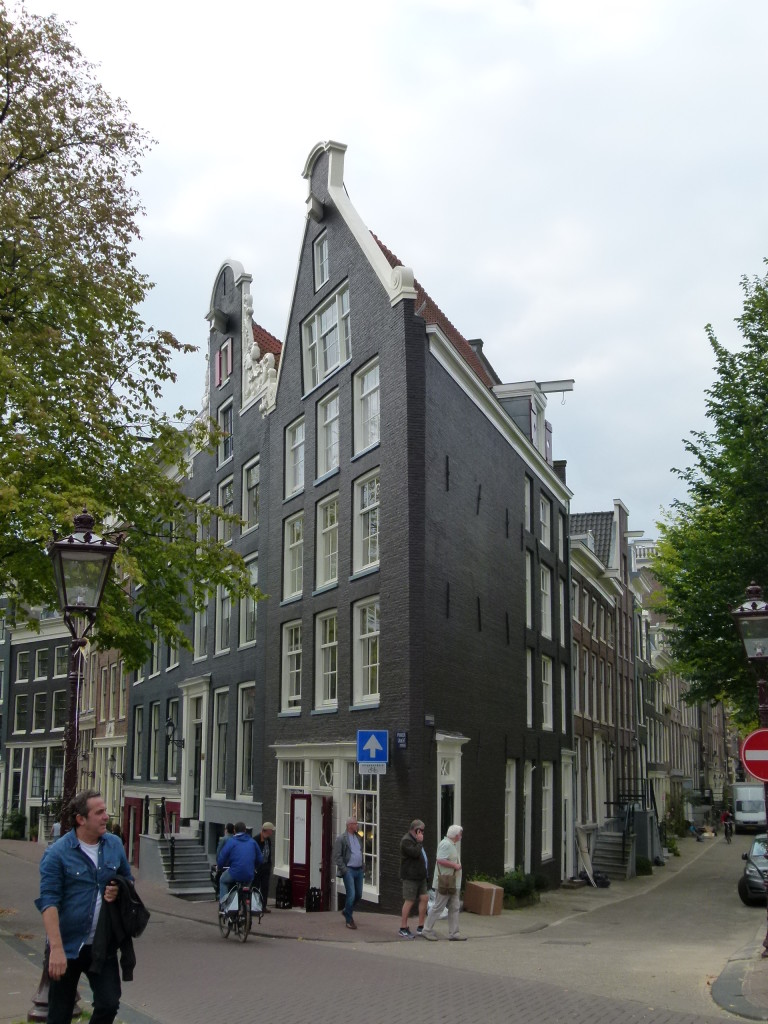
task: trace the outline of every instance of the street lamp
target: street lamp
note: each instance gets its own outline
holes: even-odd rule
[[[69,805],[77,790],[79,733],[78,724],[78,697],[79,671],[87,636],[92,630],[117,545],[107,541],[93,532],[94,519],[84,508],[82,513],[74,517],[74,530],[68,537],[60,538],[55,534],[48,550],[52,563],[59,601],[64,620],[72,636],[68,670],[68,709],[65,736],[65,761],[62,800],[62,829],[66,830]]]
[[[60,538],[54,532],[54,540],[48,545],[61,611],[72,637],[69,654],[67,719],[64,739],[65,761],[61,808],[62,833],[68,829],[70,804],[78,789],[79,736],[78,718],[80,666],[82,662],[82,650],[93,627],[117,544],[110,543],[93,532],[94,520],[85,507],[81,513],[73,518],[74,531],[68,537]],[[48,966],[49,948],[46,942],[41,979],[27,1021],[47,1021],[49,983]]]
[[[124,773],[115,771],[117,761],[116,756],[113,752],[108,759],[109,771],[111,777],[120,781],[123,781],[125,777]]]
[[[768,655],[768,604],[763,599],[762,588],[753,581],[746,591],[746,600],[731,612],[737,626],[748,660],[755,668],[758,678],[757,684],[758,694],[758,720],[761,728],[768,728],[768,684],[763,676]],[[768,782],[764,782],[764,797],[766,813],[766,819],[768,823]],[[768,956],[768,931],[763,942],[764,949],[763,957]],[[768,896],[768,879],[764,878],[765,889]]]

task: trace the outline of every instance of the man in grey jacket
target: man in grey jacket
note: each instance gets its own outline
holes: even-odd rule
[[[346,899],[343,911],[347,928],[355,930],[357,926],[353,918],[354,907],[362,900],[364,875],[362,838],[357,834],[358,824],[356,815],[346,820],[346,831],[336,838],[333,851],[333,859],[336,866],[337,876],[344,879]]]

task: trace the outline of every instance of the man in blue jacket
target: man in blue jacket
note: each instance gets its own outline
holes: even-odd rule
[[[253,879],[256,867],[261,865],[263,859],[260,850],[255,841],[246,831],[246,825],[242,822],[235,822],[235,835],[226,842],[220,851],[217,858],[217,865],[221,868],[225,868],[220,878],[219,886],[220,904],[224,903],[229,889],[234,882],[251,883]]]
[[[118,1011],[121,989],[116,951],[111,951],[98,973],[91,970],[92,945],[102,901],[113,902],[118,898],[118,886],[109,882],[119,876],[133,881],[122,842],[106,831],[108,816],[102,796],[92,789],[76,794],[70,805],[71,829],[47,849],[40,863],[40,895],[35,903],[42,916],[49,947],[48,969],[50,980],[48,1011],[48,1024],[70,1024],[80,975],[86,972],[93,994],[92,1024],[112,1024]]]

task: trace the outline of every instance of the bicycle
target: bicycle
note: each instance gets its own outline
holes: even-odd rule
[[[251,929],[252,918],[251,901],[252,889],[249,883],[236,882],[229,891],[225,899],[223,908],[219,905],[218,916],[219,927],[223,938],[228,938],[231,931],[234,931],[240,942],[246,942]],[[234,902],[235,893],[237,897],[237,902],[233,909],[229,908]]]

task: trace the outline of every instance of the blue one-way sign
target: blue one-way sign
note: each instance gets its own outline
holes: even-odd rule
[[[388,764],[388,730],[357,730],[357,762],[364,764]]]

